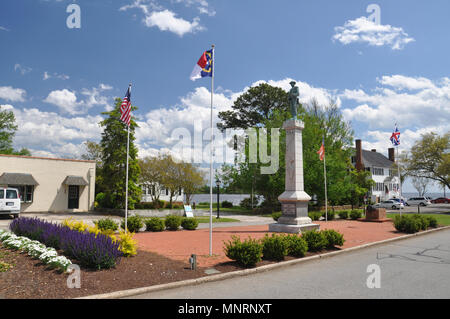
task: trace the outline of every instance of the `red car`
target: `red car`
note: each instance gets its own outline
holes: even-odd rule
[[[441,197],[439,198],[438,198],[431,200],[431,203],[435,204],[440,203],[450,203],[450,199],[449,198]]]

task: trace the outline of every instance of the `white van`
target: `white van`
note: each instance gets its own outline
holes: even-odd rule
[[[431,205],[431,203],[429,199],[425,197],[414,197],[409,199],[408,199],[406,203],[407,206],[416,206],[414,205],[424,206]]]
[[[18,189],[14,188],[0,188],[0,215],[13,215],[15,218],[19,216],[21,207],[21,204],[20,197]]]

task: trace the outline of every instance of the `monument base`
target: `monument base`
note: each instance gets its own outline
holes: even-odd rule
[[[269,224],[269,232],[289,233],[300,234],[303,232],[313,230],[319,230],[320,226],[320,225],[316,224],[312,224],[312,223],[308,224],[294,225],[290,224],[272,223],[273,224]]]

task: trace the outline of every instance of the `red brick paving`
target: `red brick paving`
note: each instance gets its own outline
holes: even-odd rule
[[[209,229],[200,229],[193,231],[182,230],[176,231],[152,232],[146,232],[135,234],[140,249],[157,253],[172,259],[184,261],[188,261],[191,254],[196,254],[198,265],[204,267],[210,267],[223,262],[230,261],[225,255],[223,250],[224,242],[230,240],[233,235],[241,237],[241,239],[245,239],[249,237],[256,238],[262,238],[266,234],[270,234],[268,231],[268,225],[260,225],[256,226],[241,226],[218,228],[213,228],[213,256],[209,257]],[[320,229],[333,229],[344,234],[345,243],[343,248],[347,248],[400,236],[403,234],[396,232],[392,222],[376,223],[364,222],[349,220],[325,221],[314,222],[320,224]]]

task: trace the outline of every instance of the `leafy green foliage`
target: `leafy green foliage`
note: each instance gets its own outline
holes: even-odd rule
[[[309,213],[308,211],[308,215],[313,221],[317,221],[321,219],[319,218],[322,217],[322,212],[310,211]]]
[[[274,212],[271,214],[273,219],[276,221],[278,221],[278,219],[282,216],[282,212]]]
[[[263,255],[263,259],[280,261],[285,259],[284,258],[288,253],[288,242],[283,238],[285,237],[273,234],[270,236],[266,234],[262,240],[263,250],[262,249]]]
[[[326,218],[325,217],[327,214],[327,220],[334,220],[335,218],[335,212],[333,211],[328,210],[327,212],[323,212],[322,214],[322,217]]]
[[[231,208],[233,207],[233,203],[228,201],[224,201],[221,203],[221,207],[226,208]]]
[[[224,250],[227,257],[236,261],[240,265],[244,267],[253,267],[261,260],[262,256],[262,251],[263,247],[259,240],[253,239],[249,237],[247,240],[241,241],[239,237],[233,235],[231,240],[225,243]]]
[[[151,217],[145,220],[146,229],[147,231],[158,232],[165,230],[165,224],[164,220],[158,217]]]
[[[118,228],[118,226],[116,222],[109,218],[104,218],[106,219],[101,219],[93,223],[95,223],[95,224],[101,231],[108,230],[116,231]]]
[[[285,235],[284,238],[287,244],[287,253],[289,256],[298,257],[304,257],[308,249],[308,245],[306,241],[300,236],[294,234],[292,235]]]
[[[401,232],[410,233],[415,233],[421,230],[425,230],[430,227],[434,227],[433,228],[437,227],[437,220],[434,216],[430,216],[417,214],[411,214],[405,215],[405,214],[401,216],[399,215],[394,216],[394,225],[397,230]]]
[[[181,225],[183,217],[176,215],[168,215],[167,217],[166,215],[165,224],[167,229],[173,231],[174,231],[178,230]]]
[[[100,172],[103,191],[105,194],[105,204],[107,204],[112,208],[125,208],[126,172],[127,138],[127,125],[120,121],[120,107],[122,100],[117,97],[115,107],[112,111],[101,113],[108,117],[99,123],[103,130],[100,146],[103,151],[101,155],[102,157],[102,168]],[[129,209],[134,209],[134,205],[140,201],[141,189],[138,184],[140,170],[137,158],[138,151],[134,143],[135,139],[135,130],[137,125],[132,116],[130,127],[129,154],[128,205]],[[132,106],[132,111],[135,111],[138,107]]]
[[[449,188],[450,188],[450,132],[447,132],[442,136],[432,133],[423,134],[421,139],[415,143],[411,149],[409,158],[406,159],[406,169],[409,176],[427,178],[436,181]]]
[[[326,238],[323,232],[322,232],[314,230],[310,231],[307,231],[302,234],[302,238],[306,241],[308,248],[311,251],[320,251],[326,248],[328,243]]]
[[[342,219],[347,219],[349,215],[348,211],[346,210],[342,210],[338,212],[339,217]]]
[[[127,218],[127,227],[129,231],[134,233],[139,232],[139,231],[144,225],[144,223],[142,217],[137,215],[135,215]],[[125,229],[125,219],[123,219],[121,223],[121,228],[124,229]]]
[[[351,210],[350,214],[350,218],[353,220],[355,220],[362,217],[362,212],[359,210]]]
[[[334,247],[335,246],[343,246],[344,242],[345,242],[343,234],[341,234],[338,232],[332,229],[328,229],[330,230],[323,230],[321,231],[324,235],[327,241],[327,248],[329,249]]]
[[[181,223],[181,227],[186,230],[195,230],[198,226],[199,223],[197,219],[190,217],[192,218],[188,218],[187,217],[183,218]]]

